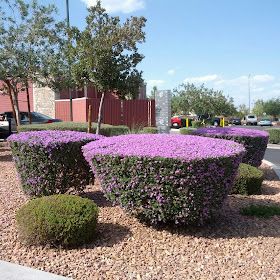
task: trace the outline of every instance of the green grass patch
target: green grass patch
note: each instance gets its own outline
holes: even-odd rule
[[[239,212],[243,215],[260,217],[267,218],[269,218],[276,215],[280,216],[280,206],[274,205],[269,206],[267,205],[250,205],[250,206],[242,208]]]

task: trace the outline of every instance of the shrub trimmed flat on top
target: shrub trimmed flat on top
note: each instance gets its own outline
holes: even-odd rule
[[[269,143],[276,144],[280,144],[280,128],[269,128],[271,129],[267,129],[267,131],[269,134]]]
[[[142,134],[126,135],[108,138],[87,144],[82,148],[85,158],[91,165],[94,172],[100,180],[102,189],[109,200],[120,205],[128,211],[153,224],[172,222],[178,224],[202,224],[212,216],[221,206],[231,188],[244,152],[243,146],[232,141],[194,136],[156,134],[152,135]]]
[[[95,203],[88,199],[79,197],[79,196],[60,194],[62,195],[55,195],[33,199],[23,206],[17,211],[16,218],[19,230],[20,237],[28,244],[43,245],[49,244],[52,245],[60,245],[66,247],[70,247],[87,243],[93,240],[95,236],[95,231],[97,223],[98,212],[98,208]]]
[[[241,163],[239,167],[237,176],[233,187],[231,193],[234,194],[248,195],[261,194],[261,189],[262,183],[264,179],[264,175],[263,172],[255,167],[251,166],[247,164]]]
[[[53,130],[66,131],[64,130],[71,131],[87,132],[88,125],[87,123],[77,122],[56,122],[54,123],[44,124],[40,124],[22,125],[18,127],[18,131],[21,132],[34,131]],[[127,134],[129,133],[129,129],[127,126],[121,125],[117,126],[106,124],[102,124],[101,127],[100,134],[106,136],[114,136],[118,135]],[[96,131],[96,127],[97,127],[96,123],[93,123],[92,128],[92,132],[95,133]]]
[[[12,153],[24,192],[29,195],[34,196],[40,196],[60,193],[64,193],[71,189],[78,191],[82,190],[93,178],[90,167],[84,158],[81,149],[82,146],[90,142],[104,137],[81,132],[69,131],[34,131],[32,132],[25,132],[12,135],[7,139],[11,147]]]
[[[197,130],[192,133],[196,135],[223,139],[232,140],[236,142],[244,145],[246,152],[243,158],[242,162],[257,167],[261,165],[262,160],[264,156],[268,141],[269,136],[267,132],[258,130],[251,129],[239,128],[225,127],[227,128],[202,128]],[[222,149],[225,147],[219,147]]]

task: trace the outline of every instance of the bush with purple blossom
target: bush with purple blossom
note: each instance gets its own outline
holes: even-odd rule
[[[197,130],[193,132],[193,134],[201,136],[231,140],[244,145],[246,152],[243,158],[242,162],[256,167],[260,166],[265,153],[266,148],[268,143],[269,134],[265,131],[256,130],[252,129],[238,128],[227,127],[225,128],[202,128]],[[220,145],[220,149],[224,149],[224,147]]]
[[[82,146],[92,141],[97,140],[104,137],[82,132],[66,131],[35,131],[33,132],[24,132],[12,135],[8,138],[11,148],[13,156],[22,186],[25,193],[31,196],[40,196],[64,193],[70,190],[80,191],[94,178],[90,171],[90,167],[84,158],[81,149]]]
[[[137,135],[126,135],[107,138],[87,144],[82,148],[85,158],[91,165],[94,173],[99,179],[106,197],[112,202],[120,205],[129,212],[153,224],[165,223],[186,224],[196,224],[200,225],[212,217],[215,212],[220,209],[233,184],[240,163],[245,150],[243,146],[232,141],[194,136],[157,134],[151,135],[139,134]]]

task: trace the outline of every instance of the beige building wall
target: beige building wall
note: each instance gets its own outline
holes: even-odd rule
[[[34,84],[33,85],[33,107],[35,112],[38,112],[44,114],[53,118],[55,118],[55,103],[56,95],[54,91],[47,87],[39,87],[38,85]]]

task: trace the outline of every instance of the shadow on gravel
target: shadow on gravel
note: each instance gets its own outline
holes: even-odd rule
[[[12,156],[9,154],[2,155],[0,152],[0,162],[11,162],[12,160]]]
[[[116,244],[120,243],[126,238],[132,235],[132,233],[129,228],[118,224],[108,223],[98,223],[97,228],[97,238],[93,243],[86,245],[86,248],[90,248],[92,249],[96,247],[96,246],[105,247],[111,247]]]
[[[7,148],[1,148],[0,146],[0,155],[2,151],[3,152],[11,152],[11,149]]]
[[[275,216],[271,218],[263,218],[244,216],[239,213],[240,208],[254,204],[270,205],[272,204],[280,206],[280,204],[268,199],[257,199],[248,197],[232,196],[228,202],[221,211],[219,215],[207,224],[201,227],[176,227],[172,226],[157,228],[159,230],[167,230],[173,234],[184,235],[214,239],[228,239],[235,238],[258,237],[260,236],[265,237],[280,237],[280,216]]]
[[[90,191],[85,193],[80,196],[87,198],[88,198],[94,201],[98,207],[113,207],[112,203],[105,198],[103,192],[98,190],[96,191]]]
[[[262,195],[275,195],[279,193],[280,193],[280,188],[279,188],[269,185],[269,180],[266,184],[266,182],[263,183],[262,188]]]
[[[274,170],[269,168],[260,168],[260,170],[264,172],[264,176],[265,180],[270,181],[278,181],[279,179]]]

